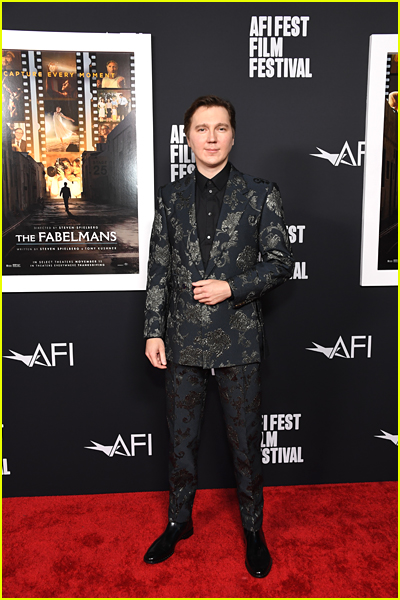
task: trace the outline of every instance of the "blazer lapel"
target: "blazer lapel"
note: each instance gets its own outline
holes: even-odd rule
[[[228,180],[224,197],[210,254],[209,260],[205,272],[205,278],[208,278],[211,273],[216,266],[222,266],[229,260],[228,253],[229,249],[237,244],[237,229],[243,213],[249,201],[247,194],[248,190],[244,179],[242,175],[236,168],[232,166]]]
[[[196,210],[195,202],[196,186],[195,174],[194,172],[185,178],[181,184],[182,188],[177,188],[176,197],[176,201],[177,215],[181,221],[183,226],[183,231],[188,231],[187,244],[186,248],[189,260],[197,269],[199,273],[200,279],[204,279],[204,267],[201,254],[200,246],[197,229]]]

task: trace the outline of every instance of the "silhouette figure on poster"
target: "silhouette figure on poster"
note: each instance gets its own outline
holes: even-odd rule
[[[66,212],[69,213],[68,201],[71,196],[71,191],[69,187],[67,186],[67,182],[64,182],[64,186],[62,189],[61,187],[60,196],[62,196],[64,200],[65,208]]]

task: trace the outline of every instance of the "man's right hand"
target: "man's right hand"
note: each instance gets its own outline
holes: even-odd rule
[[[149,338],[146,342],[145,354],[150,361],[153,366],[162,369],[167,369],[167,362],[165,352],[165,346],[162,338]]]

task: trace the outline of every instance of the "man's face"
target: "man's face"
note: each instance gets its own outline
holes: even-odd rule
[[[15,129],[14,131],[16,140],[18,141],[22,139],[23,135],[23,130],[21,129]]]
[[[2,56],[2,65],[3,67],[7,67],[11,63],[13,59],[10,53],[6,53],[6,54]]]
[[[231,126],[228,112],[225,108],[217,106],[210,107],[201,107],[196,110],[192,117],[190,129],[187,136],[188,144],[195,154],[197,167],[202,174],[212,176],[220,171],[226,164],[232,147],[234,142],[234,132]]]
[[[101,135],[106,136],[109,134],[109,128],[108,128],[104,126],[100,128],[100,131]]]
[[[107,64],[107,70],[108,74],[112,75],[117,73],[118,69],[117,63],[112,61]]]

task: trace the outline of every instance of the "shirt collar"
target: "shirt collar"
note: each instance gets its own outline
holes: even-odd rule
[[[229,160],[224,168],[219,172],[211,179],[209,179],[200,173],[197,168],[197,166],[195,170],[196,182],[199,187],[200,191],[203,192],[208,181],[211,181],[217,188],[219,190],[223,189],[226,185],[228,180],[231,167]]]

